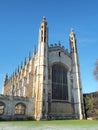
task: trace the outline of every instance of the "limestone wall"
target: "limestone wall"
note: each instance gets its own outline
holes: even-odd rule
[[[51,113],[49,114],[59,116],[64,116],[73,115],[73,108],[71,104],[69,103],[52,103],[51,106]]]
[[[2,103],[4,106],[4,112],[2,113],[0,113],[0,119],[7,119],[5,120],[9,119],[7,120],[14,119],[25,119],[33,117],[32,118],[34,117],[34,99],[32,98],[23,98],[19,97],[7,96],[0,95],[0,112],[2,108]],[[23,104],[25,106],[25,110],[24,114],[18,113],[19,114],[15,113],[16,109],[16,106],[19,104]]]

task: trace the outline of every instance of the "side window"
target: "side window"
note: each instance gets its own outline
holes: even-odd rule
[[[15,109],[15,114],[20,115],[24,115],[26,110],[26,106],[24,104],[20,103],[18,104],[16,104]]]
[[[61,56],[61,52],[59,52],[59,58]]]

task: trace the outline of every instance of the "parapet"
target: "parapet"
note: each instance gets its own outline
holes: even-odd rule
[[[60,50],[66,54],[66,55],[71,56],[69,52],[68,53],[68,49],[64,49],[66,48],[60,44],[62,43],[59,42],[58,43],[50,44],[49,48],[49,52],[53,51]]]

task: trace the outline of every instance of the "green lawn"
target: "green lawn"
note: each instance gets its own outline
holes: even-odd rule
[[[98,120],[52,120],[48,121],[4,121],[0,122],[0,124],[4,123],[8,123],[13,125],[17,124],[18,125],[24,124],[25,125],[35,124],[33,125],[40,125],[43,124],[41,125],[45,124],[52,125],[50,124],[61,125],[70,125],[68,124],[75,125],[87,125],[85,124],[89,125],[87,124],[91,125],[98,124]]]
[[[0,123],[0,130],[98,130],[98,121],[92,120],[54,120],[52,121],[4,121],[6,122],[2,121]]]

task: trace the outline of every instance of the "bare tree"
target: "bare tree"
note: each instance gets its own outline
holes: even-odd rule
[[[98,58],[95,63],[94,74],[95,79],[98,80]]]

